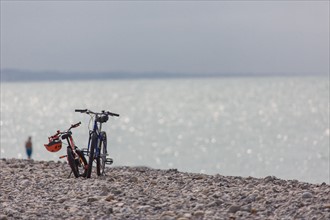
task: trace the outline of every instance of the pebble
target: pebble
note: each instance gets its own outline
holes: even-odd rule
[[[251,211],[252,209],[251,204],[247,204],[247,205],[240,207],[240,211],[252,212]]]
[[[69,165],[63,162],[41,161],[13,159],[0,159],[0,219],[73,219],[107,219],[161,219],[165,220],[216,219],[330,219],[330,187],[327,183],[317,184],[303,183],[296,180],[284,180],[271,176],[263,178],[223,176],[218,174],[212,175],[184,173],[174,169],[167,170],[153,169],[146,167],[106,167],[106,176],[97,177],[94,169],[90,179],[69,177],[70,171]]]
[[[241,209],[241,206],[237,205],[231,205],[228,210],[229,213],[235,213]]]
[[[114,200],[114,196],[113,195],[108,195],[105,199],[105,201],[111,202],[110,201]]]
[[[195,212],[194,212],[193,216],[196,218],[202,218],[204,215],[204,211],[197,211]]]
[[[92,198],[88,198],[87,201],[89,203],[91,203],[97,201],[98,199],[94,197],[90,197]]]
[[[305,192],[302,194],[302,198],[305,199],[313,198],[313,194],[309,192]]]

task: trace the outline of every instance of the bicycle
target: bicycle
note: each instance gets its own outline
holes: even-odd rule
[[[119,114],[114,113],[107,111],[103,111],[99,113],[86,109],[75,109],[75,112],[86,113],[91,117],[90,122],[94,121],[93,129],[89,129],[89,134],[88,145],[87,150],[85,150],[87,156],[89,156],[88,167],[86,175],[87,179],[91,177],[92,168],[94,160],[96,161],[96,170],[98,176],[106,174],[104,173],[106,163],[107,164],[110,165],[113,163],[113,159],[108,157],[107,146],[107,136],[105,131],[102,131],[102,124],[107,122],[110,116],[114,116],[119,117]]]
[[[60,150],[62,147],[62,143],[61,139],[63,140],[67,140],[67,155],[61,156],[58,158],[62,159],[66,157],[69,165],[71,169],[71,172],[68,178],[70,178],[71,174],[73,173],[76,178],[81,177],[85,177],[86,175],[88,166],[87,161],[82,151],[76,146],[74,141],[72,135],[71,129],[80,126],[81,122],[78,122],[78,123],[71,125],[69,129],[62,131],[58,130],[54,136],[48,137],[49,143],[44,145],[48,151],[52,152],[56,152]]]

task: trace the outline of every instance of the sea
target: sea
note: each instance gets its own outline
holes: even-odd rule
[[[101,128],[108,133],[108,151],[114,162],[113,166],[145,166],[160,169],[175,169],[186,172],[262,178],[269,176],[312,183],[330,183],[329,153],[329,76],[290,76],[244,77],[236,77],[149,79],[136,79],[81,81],[1,82],[1,135],[0,158],[27,158],[25,150],[25,142],[30,135],[33,143],[32,159],[37,160],[66,160],[58,158],[66,153],[65,142],[59,152],[53,153],[46,150],[43,144],[48,143],[48,138],[58,130],[66,130],[72,123],[82,122],[81,126],[72,130],[76,145],[80,148],[87,148],[89,129],[92,125],[88,115],[74,112],[75,109],[89,109],[93,111],[105,110],[120,114],[120,118],[112,117]]]

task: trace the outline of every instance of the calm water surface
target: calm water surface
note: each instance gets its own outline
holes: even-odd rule
[[[314,183],[329,182],[329,82],[327,77],[266,77],[259,78],[176,79],[170,80],[134,80],[59,82],[1,83],[1,158],[26,158],[24,143],[28,136],[32,135],[34,149],[32,157],[36,160],[56,160],[65,153],[64,147],[59,153],[51,153],[45,150],[43,144],[47,142],[47,137],[59,130],[67,128],[72,123],[82,121],[82,126],[73,130],[77,146],[83,148],[87,145],[89,117],[84,114],[74,113],[74,108],[86,108],[97,111],[104,109],[119,113],[121,118],[112,118],[103,126],[108,135],[109,152],[114,159],[114,165],[140,165],[163,169],[176,168],[181,171],[200,172],[215,174],[263,177],[271,175],[286,179],[295,179]]]

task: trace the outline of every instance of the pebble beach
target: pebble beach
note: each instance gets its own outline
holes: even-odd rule
[[[162,170],[145,167],[107,167],[105,176],[97,177],[94,168],[91,179],[69,177],[70,171],[69,165],[64,162],[26,160],[20,159],[0,159],[0,219],[147,219],[178,220],[201,219],[330,219],[330,185],[325,183],[317,184],[306,183],[295,180],[285,180],[270,176],[263,178],[211,175],[181,172],[175,169]]]

